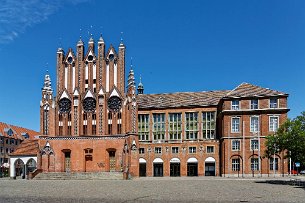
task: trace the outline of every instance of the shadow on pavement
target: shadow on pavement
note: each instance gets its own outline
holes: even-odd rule
[[[260,183],[271,184],[286,185],[290,185],[295,187],[296,188],[301,188],[305,189],[305,180],[297,179],[292,179],[288,180],[267,180],[255,181],[255,183]]]

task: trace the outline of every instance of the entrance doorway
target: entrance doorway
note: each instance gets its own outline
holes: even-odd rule
[[[180,160],[177,158],[172,158],[170,161],[170,176],[180,176]]]
[[[157,177],[162,177],[163,175],[163,160],[160,158],[156,158],[156,160],[155,158],[153,162],[154,176]]]
[[[195,158],[189,158],[187,162],[187,176],[198,176],[198,160]]]
[[[139,176],[141,177],[145,177],[146,175],[146,160],[142,158],[140,158],[139,161]]]
[[[15,165],[16,177],[19,176],[21,176],[24,180],[25,176],[25,168],[24,163],[21,159],[17,159],[19,160],[16,160]]]
[[[71,170],[71,159],[70,161],[71,156],[71,152],[70,150],[68,151],[64,151],[64,157],[65,155],[64,164],[64,171],[66,172],[70,172]]]
[[[115,155],[115,151],[109,151],[109,170],[112,171],[116,171],[116,162]]]
[[[215,166],[215,159],[211,157],[208,157],[205,161],[205,176],[214,176],[216,175]]]

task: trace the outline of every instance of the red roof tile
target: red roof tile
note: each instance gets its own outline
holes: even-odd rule
[[[10,154],[10,156],[19,156],[32,155],[36,156],[38,154],[39,150],[38,140],[24,140],[16,149],[13,153]]]
[[[35,139],[36,134],[37,135],[40,135],[40,133],[33,130],[32,130],[25,128],[8,124],[6,123],[0,122],[0,136],[11,137],[17,139],[24,140],[24,137],[22,135],[23,133],[27,133],[29,137],[29,139]],[[8,130],[11,129],[12,133],[12,136],[8,135],[7,130]]]

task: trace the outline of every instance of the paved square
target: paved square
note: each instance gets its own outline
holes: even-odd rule
[[[193,178],[185,177],[179,178],[141,178],[127,181],[115,180],[111,181],[107,180],[68,180],[64,181],[38,180],[0,180],[0,202],[90,202],[305,202],[305,191],[304,187],[277,184],[257,183],[257,181],[263,181],[263,179],[242,179],[222,178],[218,177],[214,178],[200,177]]]

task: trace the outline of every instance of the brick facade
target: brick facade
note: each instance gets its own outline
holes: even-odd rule
[[[41,135],[39,142],[41,152],[38,157],[38,166],[46,172],[57,172],[72,171],[79,172],[122,171],[129,175],[136,177],[141,176],[236,176],[265,175],[273,173],[270,169],[270,159],[263,157],[265,137],[275,132],[276,128],[287,119],[287,94],[245,83],[232,90],[162,94],[143,94],[144,88],[143,83],[139,84],[137,96],[133,70],[129,71],[125,89],[125,45],[121,43],[117,52],[112,45],[105,52],[105,43],[101,36],[96,49],[94,39],[89,40],[87,52],[81,39],[76,46],[76,54],[70,48],[66,54],[62,49],[58,49],[57,56],[57,77],[56,86],[57,94],[54,98],[50,77],[46,74],[40,106]],[[287,162],[280,153],[276,158],[276,174],[282,174],[287,173]],[[258,164],[254,158],[262,159]],[[250,102],[257,99],[257,105]],[[252,151],[251,143],[255,147],[259,146]],[[232,145],[233,139],[235,144],[233,150]],[[256,139],[260,141],[250,141]]]

